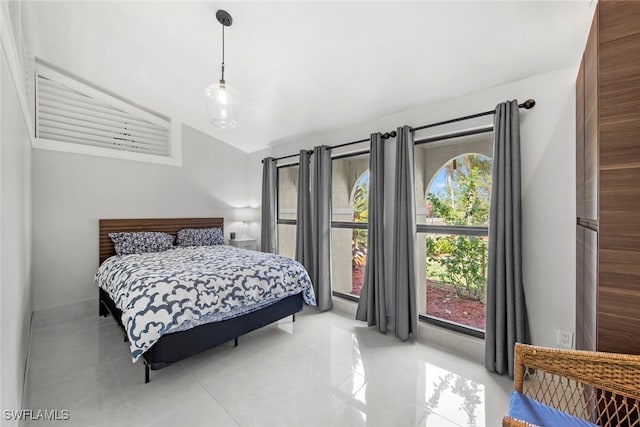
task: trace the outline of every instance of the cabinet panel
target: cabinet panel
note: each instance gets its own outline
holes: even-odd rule
[[[603,170],[600,174],[600,215],[599,230],[607,237],[609,242],[613,239],[622,239],[626,236],[640,236],[640,185],[640,168],[627,168],[623,169]]]
[[[584,217],[589,219],[598,220],[598,118],[598,35],[597,14],[592,25],[584,55],[584,146]]]
[[[584,90],[584,58],[583,56],[576,81],[576,215],[580,218],[585,218],[584,189],[584,181],[585,177],[584,172]]]
[[[640,236],[609,236],[604,243],[610,249],[600,248],[598,287],[599,296],[598,303],[598,350],[628,353],[640,353],[640,335],[638,331],[640,327],[640,288],[638,284],[640,280]]]
[[[600,120],[610,119],[623,120],[637,119],[640,111],[640,32],[638,34],[606,43],[601,43],[599,47],[599,108]]]
[[[637,139],[640,134],[640,2],[601,0],[597,7],[576,84],[576,174],[577,186],[576,209],[580,224],[589,226],[576,228],[576,346],[581,349],[640,354],[640,231],[640,144]],[[582,170],[579,163],[581,156],[584,160]],[[579,179],[584,175],[583,188]],[[580,200],[580,193],[584,194],[584,202]],[[581,93],[580,79],[584,79]]]
[[[584,350],[596,350],[598,342],[597,328],[598,324],[597,316],[598,298],[597,292],[598,286],[598,233],[590,229],[584,228],[584,253],[583,257],[584,263],[583,289],[582,293],[584,313],[583,323],[584,337]]]
[[[605,249],[600,249],[599,256],[600,260],[598,284],[600,289],[611,293],[615,292],[626,293],[629,299],[625,302],[633,302],[637,313],[631,317],[640,319],[640,288],[637,283],[640,283],[640,248],[632,251]],[[610,310],[615,311],[615,307],[612,305]],[[636,325],[640,330],[640,322]],[[621,299],[620,304],[624,303]]]
[[[580,226],[576,226],[576,349],[585,349],[584,338],[584,273],[584,227]]]
[[[599,45],[599,76],[600,156],[600,168],[624,167],[630,165],[640,165],[640,145],[637,138],[640,133],[640,33]],[[640,19],[637,26],[640,27]]]
[[[626,317],[605,313],[599,313],[599,325],[598,351],[632,354],[640,354],[640,336],[638,333],[637,324],[627,321]]]
[[[640,32],[640,28],[637,24],[640,20],[640,2],[627,0],[617,1],[606,0],[606,1],[599,1],[600,38],[602,43],[607,42],[631,35]]]
[[[638,118],[634,120],[621,120],[617,121],[609,120],[601,122],[600,131],[600,171],[608,169],[640,167],[640,145],[637,138],[640,134],[640,113]]]

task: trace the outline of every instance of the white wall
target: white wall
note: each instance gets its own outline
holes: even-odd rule
[[[425,124],[493,109],[497,103],[516,98],[521,102],[532,97],[538,102],[533,110],[521,111],[523,242],[523,262],[524,284],[529,313],[533,344],[555,346],[557,328],[575,330],[575,86],[576,66],[524,79],[422,107],[324,133],[301,137],[269,149],[251,154],[247,167],[250,200],[260,201],[261,159],[269,155],[278,156],[296,153],[300,149],[322,144],[333,145],[365,138],[372,132],[392,130],[401,125],[419,126]],[[428,135],[490,123],[490,117],[416,133],[416,139]],[[391,177],[393,172],[389,170],[386,176]],[[387,188],[392,191],[390,179]],[[363,147],[352,146],[351,150]]]
[[[4,49],[0,56],[0,96],[1,100],[0,113],[0,326],[1,330],[0,373],[0,406],[2,410],[21,409],[22,403],[25,368],[29,339],[31,312],[31,180],[30,172],[31,162],[31,150],[30,141],[16,89],[11,78]],[[2,416],[2,426],[11,424]]]
[[[246,154],[184,125],[182,135],[183,167],[177,167],[43,150],[33,150],[33,294],[35,310],[54,307],[97,297],[97,288],[93,280],[98,264],[98,219],[103,218],[204,217],[225,216],[225,234],[239,230],[241,224],[234,221],[235,208],[249,206],[246,196]]]

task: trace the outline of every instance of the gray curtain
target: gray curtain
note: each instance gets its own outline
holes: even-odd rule
[[[488,370],[500,374],[508,374],[513,378],[514,366],[514,346],[516,342],[529,343],[529,330],[522,277],[521,224],[520,130],[518,102],[515,100],[497,105],[494,121],[494,150],[489,233],[488,273],[486,299],[485,365]]]
[[[394,214],[392,245],[393,251],[392,261],[395,271],[393,276],[394,280],[395,307],[394,314],[394,329],[396,336],[403,340],[410,339],[414,341],[417,337],[417,328],[418,322],[416,292],[417,279],[415,265],[416,241],[416,230],[414,156],[414,145],[412,129],[408,126],[397,129],[395,175]]]
[[[277,160],[273,158],[269,157],[263,160],[262,193],[261,218],[261,248],[262,252],[277,253]]]
[[[313,260],[311,204],[310,187],[310,158],[311,152],[305,150],[301,150],[299,156],[298,186],[297,191],[296,242],[296,260],[300,262],[306,269],[310,276],[313,277]]]
[[[370,327],[376,325],[378,330],[383,333],[387,331],[385,286],[384,225],[384,144],[381,133],[373,133],[370,138],[369,177],[368,224],[367,251],[364,282],[361,292],[356,315],[356,319],[366,321]]]
[[[313,269],[311,277],[316,297],[317,305],[320,312],[332,309],[331,273],[331,211],[332,167],[330,149],[326,146],[314,147],[313,156],[313,167],[311,181],[311,219],[313,255]]]

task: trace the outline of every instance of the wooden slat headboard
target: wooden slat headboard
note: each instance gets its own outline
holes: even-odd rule
[[[99,219],[99,264],[101,264],[109,257],[115,255],[114,245],[107,233],[118,232],[127,232],[156,231],[168,233],[175,236],[180,229],[187,228],[205,228],[218,227],[223,228],[224,222],[224,218],[157,218],[153,219]]]

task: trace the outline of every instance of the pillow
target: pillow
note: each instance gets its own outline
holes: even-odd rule
[[[572,426],[597,427],[596,425],[583,419],[577,418],[571,415],[550,407],[539,402],[514,390],[511,395],[510,403],[509,416],[536,425],[545,427],[548,426]]]
[[[110,233],[108,234],[112,241],[117,255],[123,255],[150,252],[162,252],[173,247],[174,237],[169,234],[162,232],[120,232],[118,233]]]
[[[182,229],[178,231],[177,236],[176,245],[181,246],[208,246],[224,244],[224,237],[221,228],[215,227],[214,228],[196,229]]]

